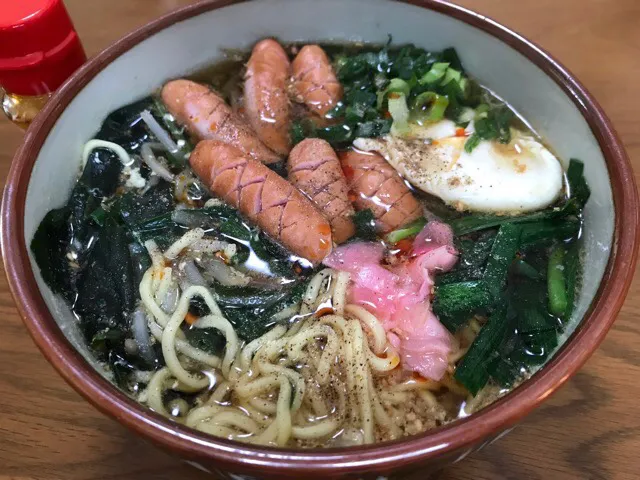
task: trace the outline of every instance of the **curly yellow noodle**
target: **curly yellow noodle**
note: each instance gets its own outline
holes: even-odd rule
[[[166,366],[152,375],[144,395],[144,401],[157,412],[172,418],[163,401],[164,392],[169,389],[187,392],[200,392],[195,403],[182,421],[188,426],[210,434],[252,443],[283,446],[298,442],[305,445],[323,445],[347,431],[355,443],[372,443],[381,437],[387,439],[399,438],[403,433],[398,423],[409,410],[411,403],[421,399],[437,419],[445,412],[433,392],[449,385],[460,388],[449,375],[439,382],[417,380],[380,382],[395,372],[399,362],[398,352],[388,342],[383,325],[375,316],[360,306],[346,303],[349,274],[328,269],[318,272],[310,281],[299,305],[287,308],[276,321],[281,321],[262,336],[245,344],[241,343],[231,324],[223,315],[210,289],[194,285],[181,292],[175,310],[167,315],[160,306],[170,288],[175,288],[175,275],[166,264],[202,237],[197,231],[179,238],[163,255],[152,241],[146,243],[154,264],[144,275],[140,285],[141,304],[149,314],[149,327],[153,338],[160,341]],[[204,352],[189,343],[182,330],[191,299],[197,296],[204,300],[212,313],[198,319],[190,328],[214,328],[221,332],[226,342],[221,357]],[[334,313],[316,318],[314,311],[331,304]],[[464,349],[457,347],[452,354],[453,359]]]

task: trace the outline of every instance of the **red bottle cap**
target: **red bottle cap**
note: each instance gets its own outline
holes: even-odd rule
[[[78,68],[86,61],[85,53],[69,16],[61,0],[4,0],[0,9],[0,85],[8,92],[21,95],[40,95],[53,92]]]

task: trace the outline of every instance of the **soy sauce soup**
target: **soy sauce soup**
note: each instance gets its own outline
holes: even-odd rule
[[[552,150],[505,104],[465,71],[454,49],[432,52],[412,46],[286,45],[266,40],[249,52],[229,52],[223,61],[111,113],[85,147],[81,172],[66,205],[45,215],[30,245],[45,282],[71,306],[88,345],[111,379],[128,395],[162,415],[207,433],[251,443],[301,447],[352,446],[411,436],[476,412],[525,380],[550,357],[571,316],[580,275],[578,244],[588,192],[579,160],[570,160],[566,172]]]

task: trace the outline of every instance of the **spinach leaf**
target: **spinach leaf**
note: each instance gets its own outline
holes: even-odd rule
[[[79,182],[88,188],[92,195],[96,197],[107,197],[115,193],[119,183],[119,177],[122,170],[122,164],[118,156],[109,149],[103,148],[96,148],[90,153]]]
[[[224,335],[221,332],[214,328],[193,328],[193,327],[185,331],[185,335],[187,340],[191,345],[212,355],[220,355],[223,351],[226,343]]]
[[[103,354],[117,347],[120,343],[124,341],[126,334],[124,330],[119,328],[112,328],[108,327],[98,332],[91,338],[90,345],[93,350]]]
[[[146,128],[144,123],[140,118],[140,112],[153,107],[153,98],[147,97],[115,110],[107,116],[100,129],[95,136],[95,138],[112,142],[122,146],[130,153],[137,153],[144,142],[148,141],[150,136]]]
[[[489,365],[495,356],[497,348],[499,347],[508,329],[508,320],[506,307],[502,307],[494,312],[489,318],[487,322],[482,328],[466,354],[457,366],[453,377],[461,383],[474,395],[484,386],[489,379],[490,375],[489,370]]]
[[[73,308],[80,317],[80,325],[87,338],[91,339],[98,331],[108,327],[120,326],[122,329],[127,323],[128,312],[133,309],[137,296],[137,285],[133,284],[129,251],[129,242],[125,228],[115,223],[114,219],[109,219],[105,226],[96,233],[94,246],[89,254],[86,268],[78,272],[76,284],[77,290],[77,299]]]
[[[479,144],[481,140],[497,140],[501,143],[506,144],[511,141],[511,133],[510,128],[515,114],[505,105],[499,105],[489,109],[481,118],[476,118],[474,123],[475,129],[475,133],[467,141],[465,145],[465,151],[470,152]]]
[[[250,287],[243,287],[225,286],[217,284],[214,287],[215,294],[218,305],[222,308],[251,308],[258,307],[267,308],[274,305],[289,295],[288,291],[284,289],[270,290],[265,290],[264,288]]]
[[[436,276],[436,283],[438,286],[447,284],[467,281],[480,280],[484,274],[484,267],[488,258],[496,236],[496,232],[492,230],[482,232],[477,238],[463,238],[458,241],[457,248],[460,253],[460,257],[454,268],[450,272]]]
[[[375,241],[377,237],[375,218],[373,212],[369,209],[357,211],[352,217],[356,230],[354,238],[360,240],[371,241]]]
[[[129,192],[120,197],[118,204],[118,209],[123,222],[128,225],[132,226],[170,212],[175,209],[175,202],[172,185],[168,182],[161,180],[158,184],[150,188],[144,195],[140,195],[133,192]]]
[[[469,281],[443,285],[437,288],[433,304],[433,310],[446,328],[453,333],[470,319],[475,312],[482,312],[489,308],[493,303],[493,299],[484,282],[480,281]]]
[[[286,293],[278,300],[274,303],[272,298],[260,305],[251,305],[245,308],[221,307],[225,316],[234,326],[239,337],[248,342],[258,338],[272,328],[277,323],[273,317],[287,308],[300,302],[307,286],[307,282],[299,282],[284,288]]]
[[[70,210],[66,207],[49,211],[39,225],[31,242],[30,247],[45,282],[54,292],[60,294],[70,303],[74,297],[74,285],[72,268],[66,255],[72,236],[68,221]]]

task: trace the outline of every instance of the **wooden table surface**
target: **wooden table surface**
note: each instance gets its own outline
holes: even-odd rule
[[[440,480],[486,479],[640,479],[640,417],[638,402],[640,391],[640,284],[637,277],[615,326],[599,350],[572,380],[508,436],[436,476]],[[32,343],[16,312],[3,274],[0,286],[0,479],[28,480],[151,479],[202,479],[209,478],[150,446],[92,408],[61,379]],[[640,68],[640,0],[457,0],[464,5],[496,19],[546,48],[579,78],[603,106],[622,137],[638,176],[640,169],[640,91],[638,87]],[[65,0],[89,55],[94,54],[126,33],[165,12],[191,2],[187,0]],[[0,119],[0,177],[6,178],[12,156],[23,138],[20,129]]]

